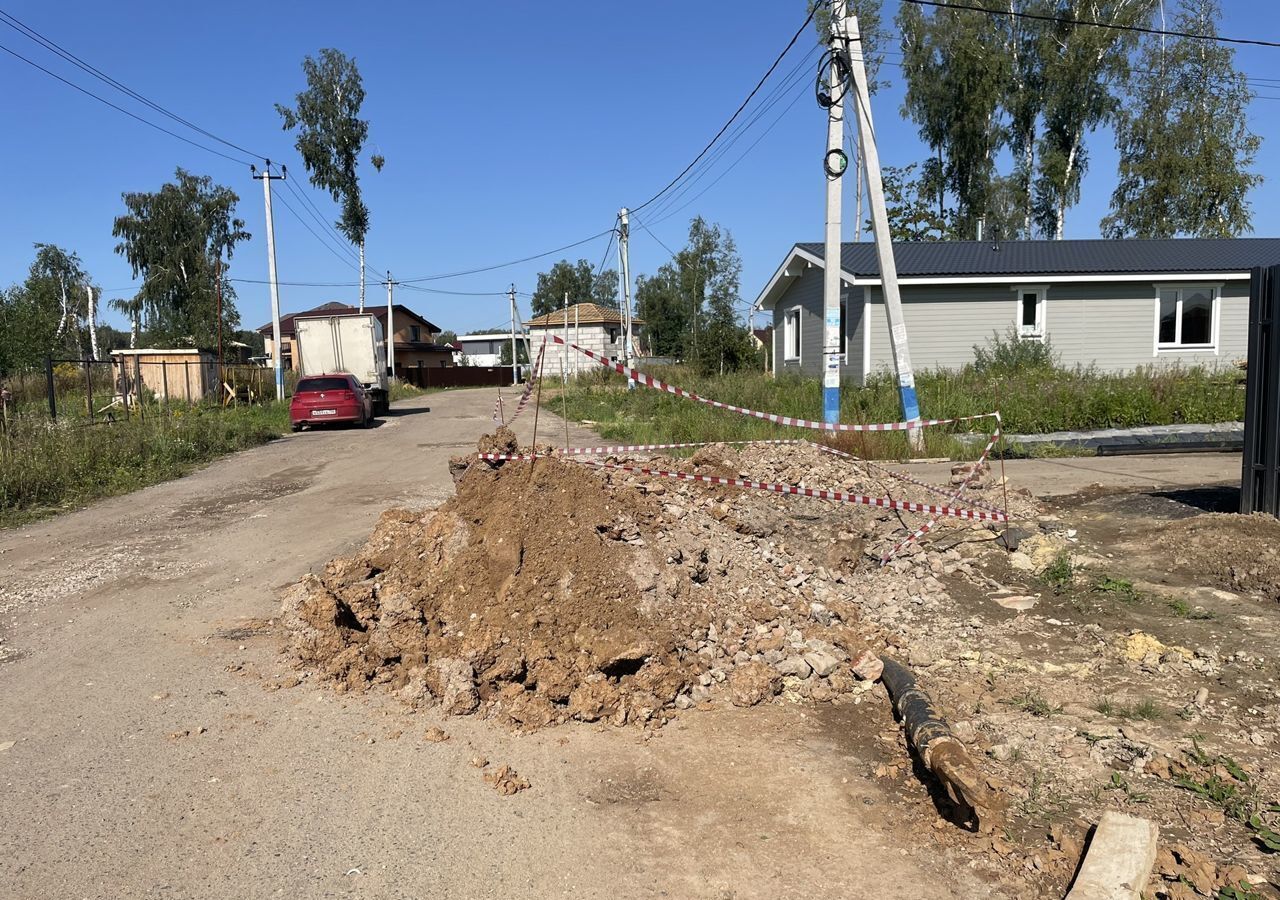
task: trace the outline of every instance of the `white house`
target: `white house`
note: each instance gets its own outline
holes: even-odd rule
[[[615,361],[623,360],[624,354],[622,315],[619,310],[599,306],[593,303],[580,303],[539,316],[525,323],[530,341],[531,359],[535,360],[545,340],[546,344],[542,371],[550,377],[563,372],[572,375],[598,368],[599,364],[580,354],[550,340],[548,336],[552,334]],[[636,353],[634,327],[644,325],[642,321],[633,317],[632,346]]]
[[[511,341],[511,332],[486,332],[458,336],[458,342],[461,346],[461,351],[469,365],[485,367],[499,366],[503,345],[509,346]],[[526,339],[518,332],[516,338],[518,342]]]
[[[904,320],[915,369],[958,368],[973,360],[973,347],[1012,329],[1023,340],[1049,341],[1063,363],[1123,372],[1141,366],[1172,364],[1213,366],[1232,363],[1246,355],[1250,269],[1280,263],[1280,239],[1238,239],[991,241],[897,243],[894,247]],[[819,376],[822,370],[824,246],[816,242],[795,244],[754,303],[756,308],[773,314],[774,372]],[[874,244],[844,243],[841,254],[841,326],[844,376],[860,382],[874,372],[892,368],[893,358]]]

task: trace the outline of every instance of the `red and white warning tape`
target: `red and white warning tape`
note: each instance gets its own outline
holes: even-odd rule
[[[935,484],[914,477],[903,472],[897,471],[830,446],[814,442],[806,442],[822,451],[860,464],[871,470],[905,483],[920,487],[935,495],[952,499],[955,492]],[[968,501],[973,506],[997,512],[1005,512],[1000,507],[971,497]]]
[[[969,475],[949,498],[949,502],[953,502],[961,498],[963,494],[980,474],[982,466],[1000,437],[1001,429],[999,423],[997,427]],[[936,514],[921,527],[895,546],[882,557],[881,564],[885,565],[907,546],[921,538],[935,526],[937,519]],[[1007,511],[1001,511],[1003,518],[999,520],[1007,522],[1009,517]],[[997,413],[997,422],[999,418]]]
[[[874,497],[833,490],[809,488],[780,483],[763,482],[744,479],[662,470],[592,459],[575,460],[579,464],[649,476],[760,490],[783,494],[788,494],[923,514],[952,517],[975,521],[1006,521],[1005,513],[974,510],[896,500],[889,497]],[[536,458],[529,454],[480,453],[479,459],[494,461],[527,461]]]
[[[532,395],[541,372],[541,368],[545,346],[545,341],[540,349],[529,380],[526,385],[517,404],[516,408],[510,420],[505,422],[500,420],[502,399],[500,390],[495,410],[494,423],[510,425],[519,417],[526,407]]]
[[[863,424],[827,423],[762,412],[709,399],[673,385],[620,363],[615,363],[600,355],[551,334],[550,339],[556,343],[565,344],[605,367],[648,387],[718,408],[787,426],[829,431],[885,431],[908,430],[925,427],[994,417],[994,413],[944,419],[924,419],[887,423]]]

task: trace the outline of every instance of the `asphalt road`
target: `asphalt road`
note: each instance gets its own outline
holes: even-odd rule
[[[896,813],[900,800],[870,774],[867,726],[894,731],[881,702],[857,707],[852,720],[801,705],[691,713],[646,741],[636,730],[574,725],[517,738],[488,722],[411,714],[385,693],[346,697],[307,682],[292,688],[273,626],[280,587],[358,545],[387,506],[434,506],[453,490],[446,463],[488,430],[495,392],[484,389],[437,394],[400,404],[379,428],[301,434],[224,459],[188,477],[0,535],[0,897],[15,898],[623,897],[766,898],[845,896],[960,898],[1001,896],[959,856],[913,840]],[[499,797],[470,763],[475,755],[513,765],[533,786],[515,797]],[[563,440],[564,424],[543,411],[539,435]],[[421,734],[441,724],[452,739],[432,745]],[[516,429],[527,439],[533,420],[530,408]],[[591,440],[590,433],[574,428],[569,440]]]

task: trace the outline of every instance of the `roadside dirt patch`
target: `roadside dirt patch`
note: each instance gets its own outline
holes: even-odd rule
[[[1230,591],[1254,594],[1271,601],[1280,600],[1280,520],[1270,516],[1209,513],[1162,524],[1140,539],[1150,548],[1161,548],[1163,558],[1169,566],[1188,576]]]

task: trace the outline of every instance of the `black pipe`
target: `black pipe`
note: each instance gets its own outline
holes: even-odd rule
[[[898,713],[901,717],[910,743],[929,770],[937,776],[953,801],[971,810],[979,831],[990,832],[1002,821],[1005,803],[990,781],[981,774],[961,743],[951,732],[946,722],[936,710],[929,695],[917,686],[914,676],[908,669],[890,657],[882,656],[883,672],[881,678]]]

